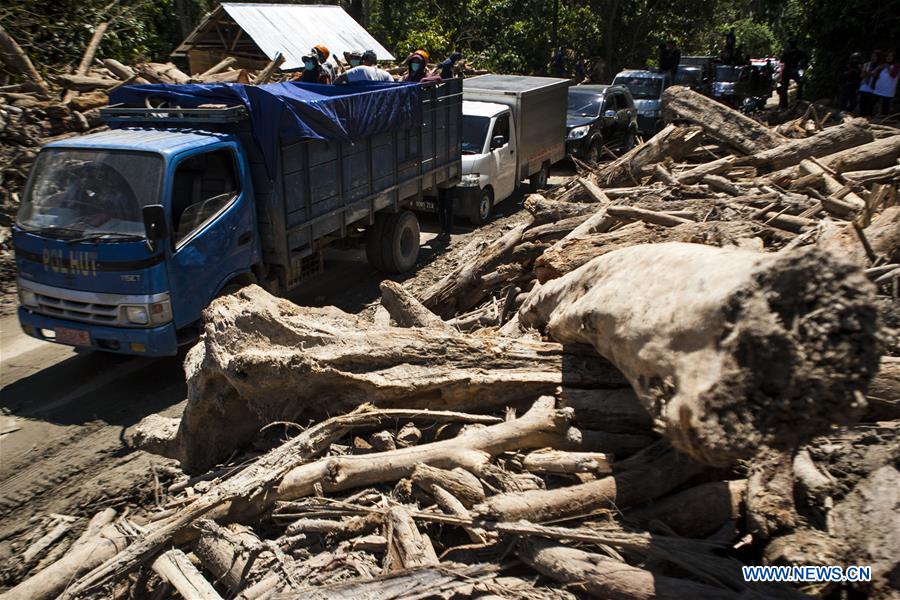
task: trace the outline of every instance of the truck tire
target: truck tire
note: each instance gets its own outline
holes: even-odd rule
[[[494,199],[492,189],[487,187],[482,190],[479,198],[479,202],[474,213],[469,216],[469,221],[475,226],[480,226],[485,224],[492,218],[493,214]]]
[[[380,271],[395,274],[403,273],[412,269],[417,262],[420,246],[420,230],[417,218],[413,212],[407,210],[399,213],[381,216],[377,216],[375,225],[369,229],[367,241],[367,257],[371,266]]]
[[[549,179],[549,164],[545,163],[540,170],[529,178],[529,181],[533,191],[536,192],[546,187]]]

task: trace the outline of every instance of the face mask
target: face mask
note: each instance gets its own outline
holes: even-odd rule
[[[361,63],[361,61],[357,60],[350,60],[349,64],[350,64],[351,67],[356,67],[360,65]]]
[[[421,67],[421,65],[417,62],[412,62],[410,65],[410,70],[414,72],[417,72]]]
[[[304,66],[307,71],[312,70],[315,68],[315,63],[311,62],[306,62],[305,61]]]

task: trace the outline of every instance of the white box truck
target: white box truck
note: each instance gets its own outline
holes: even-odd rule
[[[495,205],[512,195],[522,181],[528,179],[535,190],[546,186],[551,165],[565,157],[566,120],[569,79],[507,75],[484,75],[463,80],[462,179],[452,191],[455,215],[465,216],[474,224],[479,225],[489,220]],[[430,210],[434,206],[422,206]]]

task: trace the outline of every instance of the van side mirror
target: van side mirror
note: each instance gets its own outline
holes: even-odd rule
[[[165,211],[163,206],[159,204],[150,205],[144,206],[142,210],[142,215],[147,241],[152,244],[159,241],[169,238],[169,231]]]
[[[491,143],[491,150],[499,148],[506,144],[506,140],[505,136],[501,135],[497,135],[492,138]]]
[[[609,118],[613,118],[617,116],[617,112],[614,110],[608,110],[604,111],[603,116]]]

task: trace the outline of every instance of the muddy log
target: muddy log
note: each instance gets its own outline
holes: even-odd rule
[[[250,442],[264,424],[281,420],[303,422],[350,410],[367,402],[383,408],[395,407],[486,411],[553,392],[561,384],[584,388],[617,386],[622,376],[588,347],[565,349],[558,344],[500,337],[472,337],[426,328],[368,328],[368,323],[335,308],[307,308],[274,297],[257,286],[247,286],[237,293],[217,299],[205,312],[205,335],[185,360],[189,398],[177,434],[178,458],[187,472],[201,472],[226,457],[237,447]]]
[[[82,92],[97,90],[105,90],[119,83],[117,80],[105,77],[74,74],[64,74],[56,77],[60,85],[67,89]]]
[[[517,555],[527,564],[542,574],[564,584],[589,596],[611,600],[682,600],[686,598],[738,599],[739,593],[688,580],[665,576],[621,562],[600,554],[590,553],[543,540],[523,539],[518,546]]]
[[[668,125],[644,144],[637,146],[619,158],[605,166],[596,173],[596,180],[602,187],[612,187],[618,185],[626,185],[639,184],[643,169],[654,166],[667,158],[679,160],[687,156],[700,144],[702,137],[700,127],[681,127],[673,125]]]
[[[486,246],[474,261],[461,264],[446,276],[427,289],[420,300],[424,306],[443,318],[449,318],[456,314],[473,308],[486,298],[494,283],[490,277],[498,272],[498,268],[511,262],[514,249],[518,246],[529,223],[519,225]],[[507,272],[502,279],[507,282],[512,279]],[[514,271],[518,265],[512,265]]]
[[[654,522],[659,521],[676,534],[683,537],[698,538],[705,537],[715,532],[730,521],[734,521],[740,518],[747,487],[746,480],[705,483],[667,497],[649,506],[627,512],[627,520],[641,525],[652,530]]]
[[[869,143],[875,139],[871,131],[866,128],[867,120],[860,118],[853,118],[809,137],[791,140],[769,150],[763,151],[738,161],[737,164],[754,166],[760,169],[778,170],[797,164],[802,160],[815,157],[821,157]]]
[[[636,222],[610,232],[590,234],[561,241],[547,249],[534,263],[534,273],[541,283],[557,278],[576,269],[593,259],[616,250],[639,244],[670,242],[689,242],[717,246],[738,245],[741,240],[760,237],[765,239],[781,237],[763,224],[746,221],[709,221],[699,223],[689,222],[673,227],[665,227]]]
[[[900,155],[900,135],[895,135],[822,157],[821,163],[837,172],[869,170],[886,168],[895,165]]]
[[[560,278],[546,283],[526,300],[518,314],[523,325],[544,329],[552,339],[565,343],[589,343],[624,372],[650,415],[661,421],[674,445],[702,462],[723,467],[753,455],[762,447],[792,448],[828,430],[832,424],[851,423],[860,416],[862,395],[878,367],[877,316],[873,287],[860,269],[814,246],[772,255],[696,244],[667,243],[630,247],[601,256]]]
[[[773,149],[787,140],[768,127],[734,110],[715,100],[681,86],[673,86],[666,90],[663,97],[664,109],[677,120],[684,120],[700,126],[707,135],[745,154],[754,154]]]
[[[0,596],[4,600],[48,600],[58,596],[75,580],[81,575],[100,565],[128,546],[128,537],[111,521],[114,515],[107,510],[95,515],[88,527],[87,531],[95,535],[85,535],[75,542],[63,558],[8,590]]]
[[[382,306],[386,309],[397,326],[406,328],[415,327],[432,327],[438,330],[452,331],[452,327],[426,308],[408,291],[400,284],[386,279],[380,285]]]
[[[488,519],[499,521],[514,521],[522,519],[537,522],[546,522],[587,515],[601,509],[622,509],[643,504],[667,493],[699,473],[703,469],[700,465],[672,447],[663,439],[625,461],[613,463],[614,474],[594,481],[550,490],[543,489],[499,494],[488,498],[482,503],[474,507],[475,512]]]

